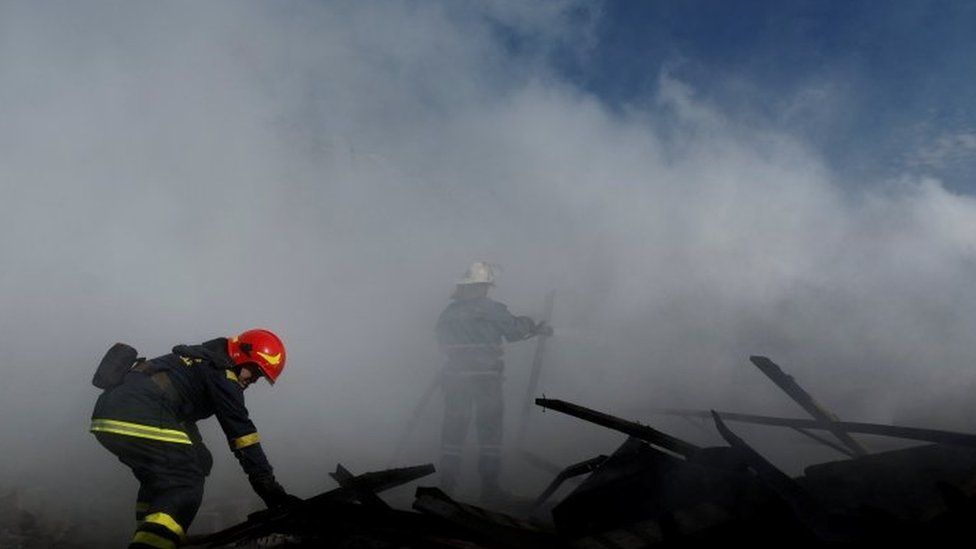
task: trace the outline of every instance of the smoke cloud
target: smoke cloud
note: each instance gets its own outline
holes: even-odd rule
[[[700,443],[718,443],[714,435],[650,415],[655,407],[729,408],[754,413],[799,413],[747,360],[750,354],[769,355],[843,418],[965,429],[968,424],[976,275],[976,199],[947,191],[937,180],[908,177],[856,187],[793,132],[736,122],[686,84],[662,70],[656,96],[630,108],[611,110],[548,68],[551,50],[586,54],[600,5],[582,3],[406,2],[195,3],[29,2],[0,5],[0,163],[5,212],[0,218],[1,415],[4,419],[0,480],[83,516],[94,492],[106,500],[97,520],[125,520],[136,483],[85,431],[97,391],[88,384],[98,358],[114,341],[127,341],[148,356],[259,325],[281,332],[289,349],[289,368],[277,386],[248,390],[249,407],[284,485],[304,497],[329,488],[326,475],[338,461],[358,472],[386,467],[411,409],[440,366],[432,327],[456,280],[472,260],[488,260],[505,267],[495,295],[518,314],[539,315],[545,292],[556,288],[555,329],[540,388],[546,394],[651,423]],[[530,429],[535,451],[556,461],[610,451],[621,437],[536,409]],[[218,460],[207,498],[247,490],[215,424],[203,431]],[[517,425],[533,343],[512,345],[507,354],[507,422]],[[439,403],[434,401],[399,465],[437,460]],[[797,441],[785,432],[742,429],[758,447],[801,462],[809,446],[778,451],[773,440]],[[549,479],[526,473],[519,489],[532,495]],[[512,48],[515,36],[532,37],[532,48]]]

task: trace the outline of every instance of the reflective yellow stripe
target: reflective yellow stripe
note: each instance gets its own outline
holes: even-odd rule
[[[166,528],[181,538],[183,538],[185,534],[184,530],[169,514],[162,512],[157,512],[147,516],[144,521],[147,523],[153,523],[158,524]]]
[[[105,432],[141,438],[145,438],[167,442],[186,444],[192,444],[191,440],[185,432],[171,429],[165,429],[144,425],[114,420],[102,419],[93,419],[91,425],[90,431],[95,432]]]
[[[227,378],[235,382],[238,382],[238,376],[232,370],[228,369],[224,371]]]
[[[132,540],[133,544],[139,543],[160,549],[174,549],[177,547],[176,542],[173,541],[149,532],[137,532]]]
[[[260,442],[260,435],[256,432],[251,434],[240,437],[232,440],[231,444],[234,449],[237,450],[256,444]]]
[[[179,430],[167,429],[115,420],[101,419],[92,419],[91,432],[106,432],[142,438],[145,438],[169,442],[188,444],[192,444],[191,440],[185,432]]]
[[[267,354],[259,351],[256,353],[261,357],[265,359],[270,365],[275,366],[279,365],[281,361],[282,357],[282,352],[274,355]]]

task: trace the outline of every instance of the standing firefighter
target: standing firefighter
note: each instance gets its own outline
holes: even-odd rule
[[[273,384],[285,367],[285,348],[280,339],[268,330],[256,329],[247,331],[232,339],[218,338],[199,345],[177,345],[169,354],[147,361],[113,360],[121,366],[108,367],[110,382],[98,379],[113,352],[106,356],[96,375],[96,385],[105,389],[94,407],[91,429],[100,443],[132,470],[140,485],[136,506],[137,528],[129,548],[171,549],[179,545],[197,512],[203,496],[204,480],[212,467],[212,457],[201,438],[195,422],[215,414],[234,454],[255,491],[270,508],[284,505],[298,499],[287,493],[275,479],[272,468],[262,449],[259,436],[245,406],[243,391],[261,376]],[[113,347],[127,349],[134,360],[135,350],[120,344]]]
[[[503,424],[502,373],[504,369],[502,343],[524,340],[538,334],[551,334],[551,328],[528,317],[512,315],[505,305],[487,297],[488,289],[494,285],[494,271],[487,262],[475,262],[458,282],[451,302],[439,317],[436,328],[437,339],[447,359],[442,381],[445,403],[445,415],[442,432],[441,483],[446,492],[455,488],[460,471],[462,450],[474,408],[479,447],[479,472],[481,477],[482,499],[489,500],[505,497],[499,486]]]

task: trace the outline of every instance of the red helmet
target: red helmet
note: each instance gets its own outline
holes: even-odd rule
[[[269,330],[261,329],[252,329],[244,332],[239,335],[228,340],[228,353],[233,362],[238,365],[249,363],[256,363],[272,385],[284,369],[286,358],[285,346],[279,337]]]

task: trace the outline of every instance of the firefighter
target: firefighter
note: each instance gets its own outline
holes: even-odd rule
[[[504,369],[502,343],[524,340],[536,335],[551,335],[552,329],[543,323],[536,323],[530,317],[512,315],[505,305],[486,297],[495,280],[495,274],[491,264],[476,261],[457,284],[451,302],[440,315],[436,325],[437,340],[447,359],[441,383],[445,401],[445,415],[442,428],[440,472],[442,488],[449,493],[455,489],[461,466],[462,451],[473,412],[479,447],[478,469],[481,479],[481,496],[484,501],[504,499],[507,495],[499,486],[503,429],[503,414],[502,373]]]
[[[119,384],[104,391],[95,405],[90,429],[101,444],[132,470],[140,484],[136,506],[137,528],[129,548],[171,549],[180,545],[201,504],[205,477],[209,474],[213,460],[196,427],[196,421],[215,415],[227,439],[231,450],[247,475],[254,490],[268,507],[280,507],[300,500],[288,494],[276,480],[244,401],[244,390],[263,376],[272,385],[284,370],[286,355],[282,341],[271,330],[253,329],[232,338],[217,338],[198,345],[177,345],[169,354],[133,365]]]

